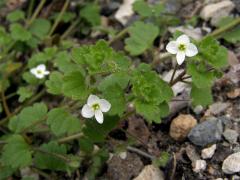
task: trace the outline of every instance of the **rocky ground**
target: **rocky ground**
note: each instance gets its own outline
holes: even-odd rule
[[[221,41],[229,50],[229,67],[225,69],[223,77],[217,80],[212,88],[214,99],[214,103],[206,108],[199,106],[194,108],[190,106],[189,97],[190,88],[187,85],[180,82],[173,86],[174,92],[176,96],[171,103],[171,111],[170,115],[164,118],[161,124],[147,124],[142,117],[134,115],[122,122],[117,129],[110,133],[108,139],[108,147],[119,145],[119,154],[111,157],[106,164],[101,173],[99,179],[124,180],[132,179],[139,180],[186,179],[184,180],[200,179],[204,180],[211,179],[221,180],[222,179],[231,179],[236,180],[240,179],[240,75],[240,44],[230,45]],[[187,26],[183,26],[168,28],[169,32],[180,30],[195,39],[201,39],[205,34],[214,30],[219,19],[225,16],[239,16],[240,12],[240,0],[168,0],[167,5],[168,11],[184,19],[188,19],[194,16],[200,17],[196,27]],[[106,16],[102,21],[107,25],[112,23],[113,19],[118,22],[113,23],[116,28],[127,26],[135,18],[132,11],[127,9],[134,0],[124,0],[124,2],[117,0],[107,1],[102,0],[102,15]],[[159,169],[151,165],[151,160],[155,157],[160,156],[166,151],[170,156],[167,164],[163,166]],[[156,68],[165,79],[169,78],[173,70],[171,60],[169,62]],[[125,148],[121,148],[121,144],[131,144],[132,138],[137,139],[137,144]],[[123,43],[117,42],[113,44],[113,48],[121,48]],[[81,43],[89,43],[89,41],[84,39]],[[165,47],[165,42],[163,42],[161,49]],[[154,2],[158,0],[149,0],[149,2]],[[9,4],[9,9],[10,7],[15,4]],[[167,68],[169,73],[165,73]],[[176,72],[181,73],[181,69]]]
[[[193,108],[189,105],[188,94],[190,89],[184,84],[178,83],[173,88],[177,97],[172,101],[171,108],[171,114],[163,120],[162,125],[147,125],[142,118],[137,116],[129,118],[122,126],[126,129],[128,135],[136,137],[140,140],[137,147],[148,155],[137,152],[133,149],[128,149],[128,152],[122,152],[118,156],[114,155],[107,165],[107,172],[102,176],[111,179],[130,179],[135,177],[135,180],[156,179],[184,179],[188,180],[195,179],[240,179],[240,139],[239,137],[240,129],[240,48],[239,43],[233,46],[226,45],[229,50],[229,68],[225,70],[223,77],[215,82],[213,87],[214,103],[205,109],[200,106]],[[213,30],[220,18],[227,16],[238,16],[240,11],[240,1],[236,0],[231,1],[219,0],[196,1],[188,0],[169,0],[167,6],[172,13],[176,13],[184,18],[188,18],[188,16],[199,15],[201,20],[198,27],[194,28],[184,26],[169,28],[169,32],[174,32],[176,29],[184,32],[195,39],[199,39],[205,34]],[[158,156],[163,152],[168,152],[171,156],[167,165],[160,170],[149,164],[151,158],[147,155]],[[116,141],[126,141],[126,134],[121,135],[113,134],[114,140],[113,144],[117,143]],[[164,78],[167,79],[167,74],[163,74]],[[160,70],[164,67],[159,67]]]

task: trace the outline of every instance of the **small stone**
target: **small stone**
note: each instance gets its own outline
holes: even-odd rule
[[[226,158],[223,162],[222,169],[224,173],[229,174],[233,174],[239,172],[240,172],[240,152],[232,154]]]
[[[188,135],[189,140],[194,144],[200,146],[204,146],[210,144],[215,143],[220,140],[221,140],[221,137],[223,130],[222,122],[220,120],[214,119],[209,119],[211,120],[207,120],[197,125],[193,128],[192,129]]]
[[[209,106],[209,109],[205,112],[205,116],[218,115],[226,110],[230,105],[230,103],[217,102]]]
[[[211,158],[214,154],[217,146],[215,145],[217,144],[215,144],[211,146],[202,150],[201,155],[203,159],[207,159]]]
[[[144,168],[139,175],[135,178],[132,180],[164,180],[164,175],[162,171],[158,168],[154,167],[156,166],[150,165],[145,166]]]
[[[120,6],[115,15],[115,18],[123,25],[125,25],[134,13],[133,8],[132,9],[133,3],[136,1],[134,0],[124,0],[123,4]]]
[[[207,165],[205,160],[199,160],[195,161],[195,163],[193,165],[193,171],[198,173],[205,170]]]
[[[206,5],[202,10],[200,14],[201,18],[207,21],[211,19],[211,23],[212,25],[216,25],[222,17],[225,17],[229,15],[232,10],[233,10],[235,6],[234,3],[229,0],[224,0],[222,1],[217,3]]]
[[[224,138],[229,142],[232,143],[236,143],[239,135],[235,130],[230,129],[226,129],[223,134]]]
[[[237,88],[227,93],[228,98],[233,99],[234,99],[240,96],[240,88]]]
[[[193,109],[193,110],[195,114],[201,114],[204,108],[202,107],[204,106],[198,105]]]
[[[119,152],[119,157],[124,160],[125,159],[127,158],[127,152],[121,152],[120,154]]]
[[[197,122],[197,121],[193,116],[189,115],[180,115],[174,119],[173,120],[170,127],[170,136],[175,140],[179,141],[184,140],[187,136],[190,130],[195,126],[196,126]]]
[[[195,28],[191,26],[186,26],[188,27],[182,26],[178,26],[180,27],[170,27],[168,28],[171,33],[176,33],[174,32],[181,31],[183,33],[196,40],[198,40],[202,39],[202,35],[203,37],[202,33],[201,28],[197,27],[199,28]]]

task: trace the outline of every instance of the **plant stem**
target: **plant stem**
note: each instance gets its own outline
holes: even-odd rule
[[[145,157],[150,159],[151,160],[155,160],[153,159],[157,158],[141,150],[131,146],[128,146],[127,149],[129,151],[134,152]]]
[[[179,74],[177,78],[176,78],[171,82],[168,84],[171,86],[175,85],[178,81],[180,81],[185,74],[186,74],[186,70],[185,70]]]
[[[29,19],[32,13],[33,9],[33,8],[35,1],[36,0],[30,0],[30,3],[28,9],[27,16]]]
[[[31,18],[27,23],[26,27],[28,28],[33,22],[37,17],[43,7],[46,2],[46,0],[41,0],[37,8]]]
[[[209,34],[209,36],[213,36],[217,38],[224,32],[225,32],[231,29],[239,24],[240,24],[240,17],[237,18],[230,23],[225,26],[221,27],[222,28],[216,29],[216,30]]]
[[[170,84],[171,84],[173,80],[177,70],[178,66],[178,64],[176,64],[174,68],[174,70],[170,80]]]
[[[32,167],[32,170],[36,172],[38,174],[42,176],[48,180],[49,180],[53,179],[46,173],[36,168]]]
[[[61,11],[55,21],[50,31],[49,36],[51,36],[57,27],[62,18],[62,17],[64,14],[70,2],[70,0],[66,0],[61,10]]]
[[[35,151],[40,152],[42,153],[51,155],[60,159],[66,162],[67,163],[69,163],[71,160],[67,157],[61,154],[50,152],[44,150],[37,147],[36,147],[31,148]]]
[[[44,95],[45,91],[45,89],[42,90],[37,94],[35,96],[31,96],[33,97],[23,105],[18,107],[11,115],[10,117],[7,117],[1,120],[0,122],[0,126],[6,123],[12,116],[17,114],[18,113],[25,107],[29,105],[30,105],[36,101],[41,97]]]
[[[8,119],[11,115],[11,113],[8,106],[4,92],[3,90],[1,93],[1,97],[3,105],[3,107],[5,111],[7,117]]]
[[[75,139],[77,139],[83,136],[83,133],[81,132],[78,133],[73,135],[71,135],[67,137],[62,138],[56,141],[59,143],[65,143]]]
[[[118,40],[124,37],[128,32],[128,28],[126,28],[121,31],[115,36],[110,40],[109,40],[108,44],[109,42],[109,46],[110,45],[117,40]]]
[[[73,30],[79,23],[80,22],[80,18],[79,18],[75,20],[68,28],[63,34],[61,37],[61,39],[65,39]]]

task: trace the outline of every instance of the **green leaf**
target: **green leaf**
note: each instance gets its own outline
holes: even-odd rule
[[[7,144],[3,146],[1,161],[5,166],[9,166],[12,168],[21,168],[26,166],[31,165],[32,161],[32,154],[31,150],[29,146],[25,141],[23,137],[19,135],[11,135],[7,140]]]
[[[61,94],[62,90],[63,77],[61,73],[57,72],[52,72],[50,75],[49,80],[48,80],[45,82],[47,89],[48,92],[52,94],[57,95]]]
[[[34,75],[29,72],[24,72],[23,74],[23,78],[28,84],[35,85],[39,84],[41,81],[38,80],[40,79],[37,79]]]
[[[17,23],[13,23],[15,24],[11,24],[10,27],[11,37],[15,40],[23,41],[27,41],[31,39],[32,36],[30,32],[29,32],[21,25]]]
[[[67,167],[67,166],[66,162],[62,159],[47,153],[39,152],[37,152],[34,158],[34,163],[36,166],[37,167],[41,169],[46,169],[60,171],[66,171]],[[40,148],[42,151],[52,153],[64,156],[66,156],[67,150],[66,146],[64,145],[59,145],[55,142],[50,142],[47,144],[42,144]]]
[[[170,155],[168,152],[163,152],[165,151],[161,152],[161,153],[160,157],[153,160],[153,165],[155,165],[157,167],[165,167],[169,161],[171,156]]]
[[[11,22],[16,22],[16,21],[24,19],[25,15],[23,11],[19,10],[14,10],[16,11],[13,11],[7,15],[7,20]]]
[[[76,14],[71,12],[64,12],[62,16],[61,21],[64,21],[62,22],[67,23],[74,19],[76,16]],[[56,20],[60,13],[54,13],[54,14],[51,18],[51,19]]]
[[[50,125],[51,131],[57,136],[65,134],[72,134],[80,131],[81,129],[81,124],[79,119],[75,117],[68,113],[65,109],[61,108],[54,108],[56,109],[52,109],[48,114],[47,124]]]
[[[47,108],[45,104],[41,103],[35,103],[33,106],[27,107],[22,110],[19,115],[15,116],[12,117],[8,125],[9,129],[17,133],[19,133],[23,130],[32,126],[36,123],[40,121],[44,120],[47,114]]]
[[[208,36],[202,40],[199,45],[199,50],[200,50],[199,54],[203,60],[207,62],[208,63],[213,66],[213,67],[218,69],[226,66],[227,64],[227,58],[228,52],[227,54],[227,49],[220,45],[219,46],[219,42],[217,40],[210,36]]]
[[[82,100],[86,98],[89,92],[88,91],[87,87],[85,83],[85,78],[82,74],[82,73],[78,71],[74,71],[66,74],[63,79],[63,84],[62,91],[64,95],[73,99],[82,99]]]
[[[17,93],[20,97],[19,98],[19,102],[23,102],[27,99],[31,97],[33,94],[32,90],[28,89],[30,88],[24,87],[20,87],[17,92]]]
[[[173,94],[171,87],[164,81],[162,80],[156,72],[152,71],[151,72],[150,66],[145,64],[141,64],[134,72],[132,77],[131,82],[133,86],[132,88],[133,94],[135,97],[141,101],[152,104],[158,105],[163,102],[165,101],[167,102],[172,98]]]
[[[240,41],[240,26],[237,27],[232,30],[225,33],[224,33],[223,37],[227,42],[235,44],[235,43],[239,43]]]
[[[83,18],[93,26],[97,26],[100,25],[101,22],[100,17],[100,7],[95,3],[93,4],[87,4],[84,8],[80,10],[80,16]]]
[[[133,10],[137,12],[140,16],[144,17],[159,16],[160,16],[160,15],[165,9],[164,5],[161,3],[156,4],[152,5],[149,4],[143,0],[137,0],[133,5]]]
[[[91,153],[94,149],[94,145],[89,138],[85,137],[81,137],[83,138],[79,139],[79,142],[80,150],[86,152],[87,153]]]
[[[126,44],[125,48],[130,54],[134,56],[139,55],[146,51],[148,49],[153,45],[153,42],[158,35],[159,32],[158,27],[157,27],[152,24],[148,23],[144,23],[139,21],[140,22],[136,22],[131,26],[129,27],[129,31],[130,37],[125,40],[125,44]]]
[[[86,135],[93,143],[98,142],[103,142],[106,137],[110,131],[116,127],[119,121],[119,117],[117,116],[104,116],[104,120],[103,124],[98,124],[96,120],[90,120],[86,121],[86,127],[83,128],[84,135]]]
[[[109,112],[107,112],[111,115],[117,115],[121,116],[125,110],[126,108],[126,102],[124,92],[118,84],[112,84],[110,85],[102,91],[104,98],[104,99],[108,100],[111,104],[111,108]]]
[[[205,106],[206,106],[212,103],[213,100],[212,97],[211,87],[202,88],[198,88],[194,85],[192,85],[191,95],[192,99],[192,102],[194,106],[200,105]]]
[[[9,45],[9,44],[12,40],[10,34],[7,33],[4,27],[0,26],[0,44],[1,46],[8,45]]]
[[[0,180],[5,180],[9,178],[7,177],[9,177],[17,170],[14,168],[9,167],[11,166],[7,166],[1,167],[0,165]]]
[[[117,73],[113,73],[105,78],[101,81],[98,87],[99,90],[103,92],[106,89],[113,84],[118,84],[121,89],[125,89],[127,86],[129,82],[130,78],[130,77],[127,73],[123,72],[115,72]]]
[[[200,88],[211,87],[213,83],[214,77],[215,79],[214,72],[212,71],[207,70],[205,66],[203,64],[197,65],[193,63],[188,63],[187,66],[187,74],[191,75],[192,77],[192,81],[195,85],[196,87]]]
[[[61,71],[65,73],[66,73],[76,70],[76,66],[78,66],[72,62],[71,63],[71,58],[67,51],[63,51],[58,53],[57,53],[56,57],[54,61],[54,65]]]
[[[39,18],[39,19],[34,20],[34,21],[29,28],[29,31],[34,35],[40,39],[41,39],[45,38],[48,33],[49,32],[51,27],[51,23],[48,20]]]

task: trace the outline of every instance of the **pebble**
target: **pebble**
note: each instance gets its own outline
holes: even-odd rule
[[[203,159],[208,159],[212,158],[212,157],[214,154],[217,146],[215,145],[217,144],[215,144],[211,146],[202,150],[201,155]]]
[[[209,109],[205,112],[205,116],[218,115],[226,110],[230,105],[230,103],[217,102],[209,106]]]
[[[220,140],[221,140],[221,136],[223,131],[223,126],[221,121],[216,119],[209,119],[211,120],[207,120],[197,125],[192,129],[188,135],[189,140],[194,144],[200,146],[205,146],[209,144],[215,143]]]
[[[173,120],[170,126],[170,135],[173,139],[177,141],[181,141],[185,139],[190,131],[195,125],[196,127],[197,121],[193,116],[189,115],[182,115],[184,114],[180,115],[174,119]]]
[[[135,178],[132,180],[164,180],[164,174],[160,169],[155,167],[156,166],[150,165],[145,166],[144,168],[139,175]]]
[[[136,1],[134,0],[124,0],[123,4],[120,6],[115,15],[115,17],[122,25],[126,25],[126,24],[133,14],[134,14],[133,7],[132,7],[134,2]]]
[[[193,171],[198,173],[205,170],[207,165],[205,160],[199,160],[195,161],[195,163],[193,165]]]
[[[201,11],[200,14],[201,18],[207,21],[211,19],[211,23],[212,25],[216,25],[219,21],[220,19],[224,17],[229,16],[230,12],[234,9],[235,6],[233,2],[229,0],[222,0],[224,1],[219,1],[221,2],[206,5]]]
[[[234,144],[232,143],[236,143],[239,135],[235,130],[230,129],[226,129],[223,134],[224,137],[228,142]]]
[[[224,173],[229,174],[233,174],[239,172],[240,172],[240,152],[232,154],[226,158],[223,162],[222,169]]]

